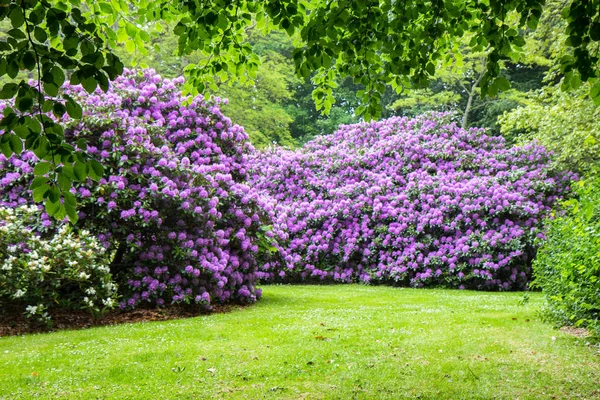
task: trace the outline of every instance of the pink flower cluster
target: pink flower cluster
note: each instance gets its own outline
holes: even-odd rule
[[[415,286],[441,285],[450,287],[505,290],[523,288],[529,278],[535,238],[542,235],[540,222],[549,212],[555,200],[568,189],[571,174],[557,175],[550,170],[548,152],[536,145],[510,149],[501,137],[488,136],[480,129],[465,130],[445,121],[446,115],[437,114],[413,119],[397,117],[378,122],[343,126],[333,135],[321,137],[294,151],[277,148],[254,154],[252,160],[251,185],[273,199],[275,226],[288,232],[289,240],[284,251],[285,263],[268,263],[261,277],[273,280],[294,281],[303,280],[372,281]]]

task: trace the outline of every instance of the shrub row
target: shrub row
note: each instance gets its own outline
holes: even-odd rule
[[[0,205],[4,221],[0,235],[0,260],[3,264],[1,301],[28,305],[29,314],[43,317],[51,303],[98,312],[114,303],[117,283],[122,308],[183,302],[208,307],[215,302],[253,302],[260,296],[257,281],[299,281],[376,282],[415,286],[442,285],[449,287],[504,290],[524,288],[530,276],[536,237],[542,237],[540,224],[555,202],[568,188],[571,174],[557,174],[549,167],[549,154],[536,144],[510,149],[501,138],[486,135],[482,129],[461,130],[443,114],[342,126],[335,134],[316,139],[297,151],[278,148],[257,152],[250,145],[247,135],[220,112],[218,99],[208,103],[202,97],[186,98],[180,92],[181,79],[165,80],[149,69],[141,73],[128,71],[105,93],[86,94],[82,88],[68,86],[63,89],[83,105],[85,118],[76,122],[63,117],[66,139],[102,163],[106,170],[97,183],[89,180],[66,186],[77,198],[80,219],[73,232],[32,204],[31,184],[38,159],[32,151],[0,158]],[[52,280],[45,269],[58,270],[57,283],[36,293],[36,282]],[[49,261],[41,268],[26,270],[34,255]],[[76,242],[82,247],[69,258],[62,250]],[[22,222],[15,225],[14,216],[22,212]]]
[[[530,276],[531,260],[535,253],[534,239],[541,234],[541,222],[548,214],[555,200],[568,188],[569,174],[557,175],[549,168],[549,153],[534,144],[510,149],[501,137],[488,136],[480,129],[465,130],[446,122],[447,115],[437,114],[411,119],[398,117],[378,122],[343,126],[333,135],[318,138],[297,151],[275,148],[252,157],[251,185],[275,199],[277,226],[284,228],[289,236],[284,255],[285,262],[265,267],[262,277],[272,280],[295,281],[302,280],[373,281],[415,286],[436,285],[464,288],[491,289],[523,289]]]

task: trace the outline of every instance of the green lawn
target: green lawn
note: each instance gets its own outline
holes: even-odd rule
[[[559,331],[540,321],[537,313],[542,303],[541,294],[533,293],[527,305],[520,305],[523,294],[436,290],[421,290],[353,285],[339,286],[264,286],[264,297],[257,305],[225,314],[218,314],[183,320],[134,324],[16,337],[0,337],[0,398],[27,398],[196,399],[229,398],[252,399],[270,398],[303,399],[400,398],[469,399],[480,398],[533,399],[600,398],[600,354],[597,347],[586,346],[581,340]]]

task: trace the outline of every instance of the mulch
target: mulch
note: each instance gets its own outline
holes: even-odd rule
[[[203,315],[217,313],[225,313],[246,307],[242,305],[213,305],[211,310],[193,308],[177,305],[173,305],[165,307],[149,309],[123,310],[113,310],[107,313],[100,319],[95,319],[89,312],[70,310],[55,310],[50,313],[53,325],[49,326],[26,318],[23,314],[14,312],[0,313],[0,337],[66,330],[76,330],[99,326],[106,326],[133,323],[191,318]]]

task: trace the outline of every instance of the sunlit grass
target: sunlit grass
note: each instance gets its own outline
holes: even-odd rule
[[[0,398],[84,398],[141,399],[235,398],[246,399],[275,398],[297,399],[406,398],[509,398],[600,398],[600,354],[597,349],[542,322],[537,315],[543,298],[535,292],[527,304],[521,305],[522,294],[437,290],[420,290],[352,285],[340,286],[265,286],[263,299],[255,306],[226,313],[176,321],[143,323],[0,339]]]

